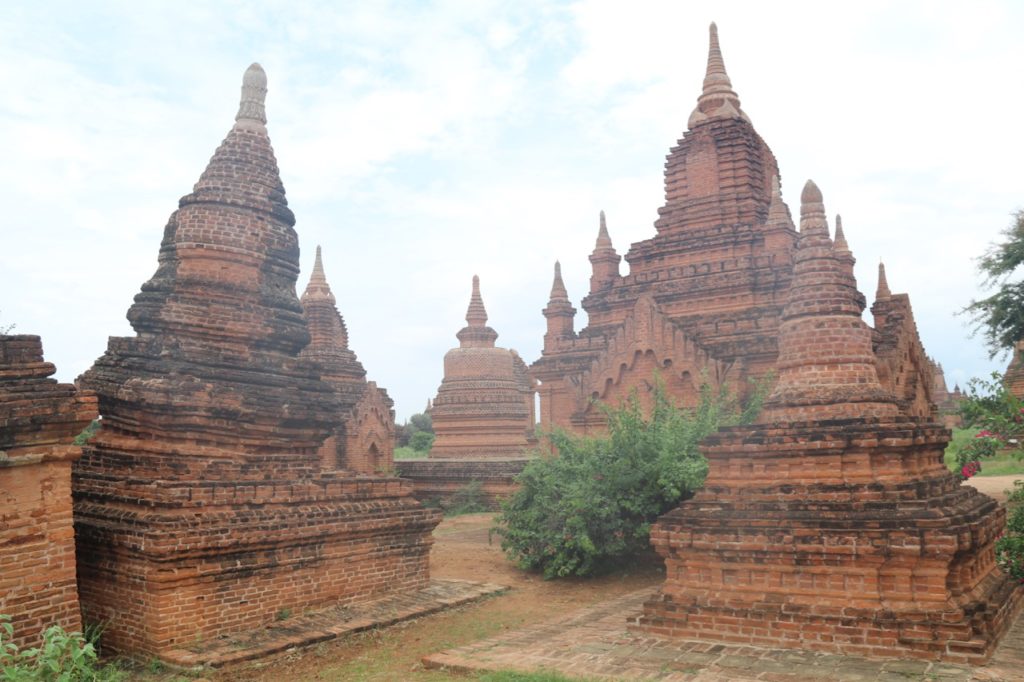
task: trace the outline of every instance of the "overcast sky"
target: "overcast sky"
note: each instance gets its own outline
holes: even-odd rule
[[[179,197],[188,193],[234,120],[242,72],[257,60],[269,74],[268,124],[301,243],[304,289],[317,243],[323,246],[326,272],[350,331],[350,343],[369,373],[395,399],[399,421],[422,409],[442,379],[442,359],[464,322],[473,274],[480,274],[483,298],[500,345],[517,349],[528,363],[539,357],[553,262],[560,258],[567,287],[576,307],[587,288],[599,210],[604,209],[617,251],[654,235],[653,222],[663,201],[662,166],[668,150],[682,134],[702,85],[709,21],[717,21],[726,65],[744,109],[780,161],[784,197],[796,215],[800,188],[809,177],[821,187],[829,214],[841,213],[861,290],[873,298],[877,261],[884,259],[892,291],[909,293],[926,350],[945,366],[949,386],[1005,366],[1005,357],[992,362],[956,311],[979,294],[974,260],[1023,206],[1024,2],[970,2],[533,2],[148,2],[123,2],[8,2],[0,16],[0,193],[4,209],[0,258],[0,327],[15,322],[17,332],[39,334],[61,380],[71,381],[105,350],[107,337],[133,334],[124,316],[141,284],[153,274],[162,230]]]

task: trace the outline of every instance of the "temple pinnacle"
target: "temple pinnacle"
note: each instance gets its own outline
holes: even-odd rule
[[[709,27],[709,46],[706,73],[703,83],[703,91],[699,97],[697,106],[692,113],[687,124],[691,128],[697,124],[709,119],[732,118],[740,118],[749,122],[747,115],[742,112],[738,95],[733,91],[731,81],[726,71],[718,37],[717,26],[712,22]]]
[[[472,282],[472,292],[470,301],[466,316],[467,323],[471,326],[485,326],[488,318],[482,299],[479,286],[479,277],[474,274]]]
[[[265,71],[258,63],[252,63],[245,72],[241,89],[241,96],[239,108],[236,118],[236,122],[241,123],[245,122],[261,127],[265,125],[267,121],[265,109],[265,99],[267,91],[267,79]]]
[[[317,244],[314,265],[311,275],[311,282],[314,282],[326,284],[326,280],[322,260],[321,246]]]
[[[820,190],[812,180],[807,180],[801,194],[801,211],[800,228],[801,238],[814,237],[823,237],[830,242],[822,194]]]
[[[550,296],[550,301],[568,301],[568,294],[562,278],[560,262],[556,260],[554,267],[554,278]]]
[[[795,229],[788,209],[782,199],[779,179],[777,175],[772,175],[772,190],[767,219],[766,224],[775,227],[784,227],[792,230]]]
[[[884,264],[880,260],[878,270],[878,283],[875,298],[877,300],[891,297],[891,292],[887,280]]]
[[[607,228],[604,210],[600,211],[599,232],[595,246],[596,249],[605,248],[612,248],[612,243]]]
[[[836,229],[835,227],[834,249],[837,251],[849,251],[842,225],[841,215],[837,214],[835,220]]]

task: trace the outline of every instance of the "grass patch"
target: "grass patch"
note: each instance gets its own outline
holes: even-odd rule
[[[407,446],[403,447],[396,447],[394,451],[394,460],[413,459],[421,459],[426,458],[427,453],[423,451],[419,451]]]
[[[1009,452],[999,452],[994,457],[984,459],[981,463],[983,469],[976,475],[984,476],[1024,475],[1024,461],[1015,459]],[[953,429],[953,437],[944,454],[944,461],[947,467],[956,474],[959,468],[957,464],[957,453],[978,434],[979,428],[970,428],[962,429]]]

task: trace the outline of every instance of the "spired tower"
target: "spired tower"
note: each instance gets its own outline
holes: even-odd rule
[[[659,209],[655,237],[633,244],[625,256],[631,272],[623,277],[603,211],[591,265],[590,291],[581,303],[590,321],[578,334],[573,328],[574,311],[557,271],[550,301],[544,312],[548,324],[542,355],[530,368],[540,385],[542,427],[558,426],[582,432],[603,428],[604,418],[592,400],[615,404],[634,389],[649,390],[652,374],[659,371],[669,393],[684,404],[694,404],[702,375],[716,385],[727,384],[743,391],[747,378],[766,374],[776,363],[779,320],[792,273],[792,257],[796,233],[781,194],[777,161],[742,109],[725,68],[715,25],[711,25],[707,68],[702,91],[682,139],[670,151],[665,166],[665,204]]]
[[[485,324],[488,318],[480,293],[478,276],[474,276],[471,298],[466,316],[467,325],[456,334],[461,346],[447,352],[444,359],[444,377],[430,409],[436,439],[429,456],[433,458],[472,458],[499,459],[522,457],[524,449],[533,444],[534,418],[534,389],[525,364],[515,351],[496,347],[497,332]]]
[[[257,63],[246,70],[237,119],[190,194],[183,197],[164,230],[156,274],[143,285],[127,315],[137,335],[110,339],[106,353],[80,378],[81,385],[98,393],[102,427],[75,468],[74,487],[80,597],[87,619],[106,623],[105,641],[112,649],[179,662],[195,661],[187,649],[192,643],[270,623],[280,611],[365,600],[398,589],[417,589],[427,584],[431,532],[441,516],[412,499],[410,484],[394,478],[360,478],[322,465],[319,450],[355,393],[336,389],[341,381],[302,353],[312,339],[295,288],[300,250],[265,124],[266,75]],[[315,350],[325,341],[321,324],[313,323]]]
[[[334,431],[319,449],[324,469],[339,469],[368,474],[378,473],[389,467],[393,460],[395,432],[393,402],[385,390],[366,380],[366,372],[349,345],[346,325],[336,306],[336,301],[324,274],[321,249],[318,245],[312,275],[301,300],[304,316],[310,330],[311,342],[299,355],[315,362],[320,369],[322,379],[334,386],[341,402]]]
[[[652,529],[651,542],[666,561],[667,576],[659,594],[646,603],[638,628],[675,637],[821,650],[860,655],[908,657],[984,663],[1019,609],[1023,590],[995,565],[994,543],[1004,528],[1005,512],[994,500],[961,483],[942,463],[950,433],[880,378],[872,348],[874,331],[863,322],[864,297],[857,291],[852,272],[853,259],[838,225],[835,241],[830,240],[820,190],[809,181],[802,195],[801,228],[792,283],[780,324],[778,380],[758,425],[726,428],[702,442],[710,468],[704,487],[676,509],[661,517]],[[886,286],[880,286],[877,308],[893,297]]]

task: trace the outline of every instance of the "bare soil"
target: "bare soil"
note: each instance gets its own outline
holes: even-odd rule
[[[212,682],[269,682],[315,680],[432,682],[436,680],[467,679],[444,672],[425,670],[419,660],[424,656],[533,623],[540,623],[625,593],[662,583],[665,570],[656,559],[630,569],[595,578],[549,580],[520,570],[503,555],[497,535],[490,543],[487,530],[493,525],[493,514],[472,514],[445,519],[434,532],[435,544],[431,554],[431,577],[464,579],[510,586],[506,593],[482,601],[387,628],[348,637],[284,655],[275,659],[202,674]],[[163,680],[196,679],[192,676],[166,675],[140,677],[140,679]]]
[[[1024,478],[1022,475],[1007,475],[1003,476],[976,476],[963,483],[967,485],[974,487],[983,493],[992,497],[1004,505],[1007,500],[1007,491],[1012,490],[1014,481]]]

